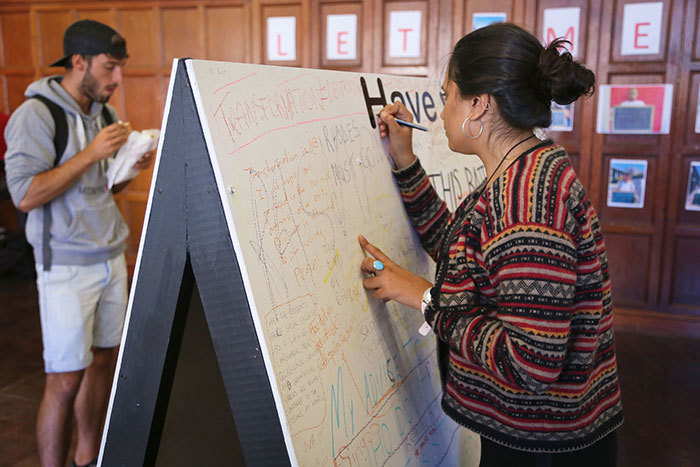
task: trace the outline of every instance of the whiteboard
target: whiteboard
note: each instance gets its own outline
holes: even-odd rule
[[[429,132],[414,131],[414,149],[441,195],[453,209],[462,194],[472,189],[483,179],[483,167],[476,157],[450,153],[439,116],[443,106],[439,93],[441,80],[190,60],[187,69],[232,240],[236,253],[292,465],[458,465],[460,428],[442,412],[435,337],[420,335],[421,313],[396,304],[376,301],[364,290],[359,266],[363,255],[356,238],[361,233],[399,264],[432,280],[434,265],[421,248],[407,218],[391,170],[391,161],[371,119],[360,81],[364,79],[369,97],[379,97],[381,84],[386,99],[403,99],[419,124],[429,127]],[[369,108],[376,114],[382,107]]]

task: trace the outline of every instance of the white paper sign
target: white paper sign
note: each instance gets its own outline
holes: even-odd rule
[[[292,61],[296,60],[296,17],[268,17],[267,22],[267,55],[269,61]]]
[[[694,128],[695,133],[700,133],[700,83],[698,87],[697,108],[696,113],[695,130]]]
[[[662,25],[663,3],[659,2],[652,3],[642,3],[626,4],[624,7],[622,37],[621,52],[622,55],[639,55],[658,54],[660,50],[661,33]]]
[[[405,57],[420,57],[421,27],[421,11],[392,11],[390,14],[390,33],[389,56],[394,58]]]
[[[337,14],[337,15],[327,15],[326,36],[326,57],[330,60],[352,60],[357,58],[357,14]]]
[[[572,8],[552,8],[544,9],[543,20],[544,27],[543,30],[544,37],[543,38],[545,44],[548,44],[557,38],[562,37],[572,43],[566,47],[573,57],[577,57],[579,49],[578,40],[580,13],[581,9],[577,7]]]

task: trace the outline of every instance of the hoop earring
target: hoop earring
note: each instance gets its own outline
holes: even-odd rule
[[[466,117],[462,125],[462,132],[464,136],[468,139],[475,139],[479,137],[483,133],[484,127],[483,122],[480,121],[482,120],[476,120],[479,122],[480,126],[479,133],[474,136],[469,136],[466,131],[465,125],[469,122],[470,122],[470,117]]]
[[[490,102],[487,102],[485,107],[483,104],[483,100],[481,103],[482,108],[484,111],[488,111],[490,108]]]

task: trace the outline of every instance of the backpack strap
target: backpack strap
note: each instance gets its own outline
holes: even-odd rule
[[[68,129],[65,111],[57,104],[51,100],[41,95],[38,94],[31,97],[40,101],[46,105],[50,112],[55,124],[55,131],[53,141],[56,155],[55,157],[53,166],[54,168],[58,166],[65,150],[67,144],[68,134]]]
[[[55,127],[55,131],[53,140],[55,151],[55,156],[53,168],[58,166],[65,150],[67,143],[68,133],[67,120],[65,112],[61,107],[51,100],[39,94],[30,97],[41,101],[49,110],[54,121]],[[42,253],[43,270],[48,272],[51,268],[50,231],[52,220],[50,202],[46,202],[42,207],[43,213]]]
[[[50,112],[55,124],[55,131],[53,141],[56,155],[54,160],[53,169],[58,166],[63,156],[67,144],[68,134],[67,118],[64,110],[57,104],[44,96],[38,94],[30,97],[38,100],[45,104]],[[50,202],[43,204],[43,208],[42,261],[44,271],[49,271],[51,267],[50,234],[50,229],[52,221],[50,206]],[[113,118],[106,105],[102,106],[102,116],[105,127],[113,123]]]
[[[113,123],[114,123],[113,118],[111,114],[108,109],[106,104],[103,104],[102,110],[102,114],[104,125],[105,127]]]

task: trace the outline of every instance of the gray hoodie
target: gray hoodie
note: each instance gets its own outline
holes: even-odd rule
[[[92,165],[72,187],[50,202],[52,220],[50,245],[53,264],[70,265],[85,265],[106,261],[124,252],[128,229],[107,186],[106,171],[110,161],[106,160]],[[37,174],[53,168],[56,156],[53,142],[55,126],[48,107],[37,99],[28,99],[12,114],[5,131],[7,150],[5,157],[5,167],[8,186],[14,204],[18,205],[24,197],[30,185]],[[101,114],[103,104],[93,102],[88,115],[84,114],[75,101],[60,84],[60,77],[47,77],[30,84],[25,93],[27,97],[40,94],[62,107],[66,112],[68,131],[66,149],[60,162],[62,164],[81,151],[94,139],[103,126]],[[43,208],[39,207],[29,212],[26,228],[27,239],[34,249],[35,261],[40,264],[42,260]],[[108,105],[114,121],[118,121],[115,110]]]

